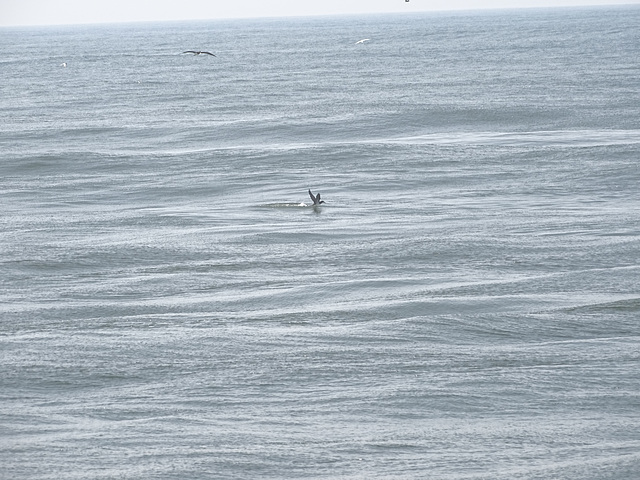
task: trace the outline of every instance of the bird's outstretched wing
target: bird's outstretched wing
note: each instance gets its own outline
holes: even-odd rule
[[[310,191],[310,188],[308,192],[310,197],[314,203],[314,204],[317,203],[316,197],[312,194],[311,189]]]
[[[205,51],[199,52],[202,54],[206,54],[211,56],[215,56],[213,57],[217,56],[213,54],[213,53]]]
[[[188,53],[190,53],[196,55],[198,54],[198,52],[189,50],[190,51],[186,51],[182,52],[183,54]]]

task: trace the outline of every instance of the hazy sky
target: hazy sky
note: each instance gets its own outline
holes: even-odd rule
[[[293,16],[360,13],[401,12],[494,8],[629,4],[640,4],[640,0],[411,0],[407,2],[402,0],[133,0],[0,0],[0,25],[33,25],[175,20],[232,18],[274,16]]]

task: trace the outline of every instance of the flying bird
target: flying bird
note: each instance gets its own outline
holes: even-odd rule
[[[315,205],[319,205],[324,203],[326,203],[319,198],[321,198],[320,193],[314,196],[311,191],[310,188],[308,192],[313,202],[314,207]]]
[[[199,55],[203,54],[213,56],[217,56],[212,53],[207,51],[196,51],[188,50],[190,51],[186,51],[182,52],[183,54],[190,53],[194,55]]]
[[[365,42],[371,40],[367,38],[368,39],[363,39],[356,42],[354,43],[357,44],[363,44]]]

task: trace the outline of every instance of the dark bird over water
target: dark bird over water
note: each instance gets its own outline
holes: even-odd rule
[[[183,54],[188,53],[190,53],[194,55],[198,55],[203,54],[213,56],[217,56],[207,51],[194,51],[188,50],[190,51],[186,51],[182,52]]]
[[[314,205],[319,205],[325,203],[324,201],[320,200],[320,193],[314,196],[311,191],[310,188],[308,192],[312,200]]]

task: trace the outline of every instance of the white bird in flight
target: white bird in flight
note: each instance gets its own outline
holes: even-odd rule
[[[371,40],[367,38],[368,39],[363,39],[356,42],[355,44],[361,44],[365,42]]]
[[[203,54],[213,56],[217,56],[212,53],[207,51],[196,51],[190,50],[188,51],[182,52],[183,54],[188,53],[195,55],[199,55]]]

